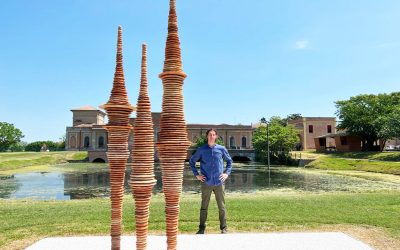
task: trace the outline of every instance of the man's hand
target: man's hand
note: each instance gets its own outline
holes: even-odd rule
[[[207,179],[206,178],[205,176],[200,174],[201,175],[197,175],[196,178],[202,182],[203,182]]]
[[[226,182],[224,181],[228,178],[228,174],[224,173],[219,176],[219,180],[221,180],[222,182]]]

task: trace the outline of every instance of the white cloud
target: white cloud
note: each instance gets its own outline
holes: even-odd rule
[[[298,40],[300,41],[296,41],[295,44],[295,49],[299,49],[300,50],[305,49],[309,47],[309,41],[307,40]]]

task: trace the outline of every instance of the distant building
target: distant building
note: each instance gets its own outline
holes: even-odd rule
[[[303,150],[316,149],[316,145],[314,139],[318,137],[330,134],[336,134],[336,117],[302,117],[297,119],[291,120],[288,123],[294,126],[298,131],[298,135],[300,140],[300,144],[298,148],[299,150]],[[327,137],[326,142],[327,147],[335,147],[335,142],[333,138]]]
[[[331,151],[344,152],[357,151],[361,151],[362,147],[361,146],[361,138],[357,136],[350,135],[345,132],[339,132],[337,133],[329,134],[321,136],[314,138],[314,140],[316,147],[316,151],[320,152]],[[334,142],[334,145],[330,144],[328,147],[327,141],[328,139],[332,140],[333,138]]]
[[[213,128],[217,130],[219,138],[223,141],[226,148],[231,149],[253,149],[252,143],[252,139],[253,129],[251,125],[234,125],[222,124],[218,125],[208,124],[187,124],[188,135],[188,139],[194,143],[198,137],[205,134],[209,128]]]
[[[102,111],[95,108],[91,106],[86,106],[71,110],[73,114],[73,127],[66,127],[66,150],[88,150],[86,151],[95,150],[106,151],[107,145],[107,132],[103,126],[105,125],[104,120],[106,114]]]
[[[66,150],[77,150],[88,151],[89,162],[107,162],[107,132],[104,127],[106,113],[91,106],[85,106],[83,107],[71,110],[73,114],[73,127],[66,127]],[[219,125],[207,124],[187,124],[188,139],[194,143],[198,137],[205,134],[208,128],[215,128],[226,146],[230,151],[231,156],[235,159],[246,160],[254,160],[255,156],[252,144],[252,136],[254,128],[250,125],[233,125],[223,124]],[[154,141],[157,142],[160,129],[159,125],[161,113],[157,112],[152,113],[154,136]],[[130,149],[134,139],[131,132],[128,143]],[[134,124],[135,118],[130,118],[130,124]],[[188,158],[194,150],[188,149]],[[154,159],[158,160],[156,154]]]

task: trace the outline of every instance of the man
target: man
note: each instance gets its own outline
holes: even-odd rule
[[[217,133],[215,129],[209,129],[206,133],[208,143],[199,147],[189,161],[190,166],[195,176],[201,183],[202,200],[201,204],[199,229],[197,234],[204,234],[206,223],[209,203],[212,191],[214,192],[218,207],[221,233],[227,233],[226,215],[225,202],[224,198],[225,194],[224,189],[224,183],[230,174],[232,169],[232,160],[226,148],[215,143],[218,137]],[[196,162],[200,160],[200,174],[196,167]],[[226,170],[224,173],[224,165],[223,160],[226,160]]]

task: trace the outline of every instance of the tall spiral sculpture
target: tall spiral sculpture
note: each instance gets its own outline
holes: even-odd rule
[[[110,97],[107,103],[101,106],[101,107],[105,109],[108,116],[108,123],[105,127],[108,132],[108,148],[107,157],[109,162],[110,174],[111,198],[111,248],[114,250],[119,250],[120,246],[122,213],[122,203],[124,192],[124,181],[125,169],[127,164],[127,160],[129,156],[128,143],[128,139],[129,133],[132,127],[129,123],[129,116],[136,109],[129,104],[125,83],[122,59],[122,29],[120,25],[118,28],[118,34],[116,64],[113,85]]]
[[[136,250],[142,250],[146,249],[147,241],[149,214],[149,210],[150,200],[152,196],[152,189],[156,182],[154,171],[154,140],[153,123],[151,113],[151,107],[147,87],[147,57],[146,53],[147,49],[145,44],[142,44],[142,51],[141,80],[139,95],[137,102],[137,113],[134,125],[133,135],[134,137],[133,147],[131,152],[132,164],[132,170],[129,182],[135,202],[136,237]]]
[[[156,143],[159,155],[162,174],[163,191],[165,196],[166,225],[167,245],[167,249],[172,250],[177,248],[177,240],[180,196],[182,192],[182,187],[184,163],[190,142],[187,138],[187,129],[184,117],[183,98],[183,82],[186,76],[182,69],[182,65],[180,45],[178,31],[176,9],[176,0],[170,0],[170,5],[168,21],[168,33],[165,51],[165,58],[163,72],[159,75],[163,84],[163,88],[162,111],[160,121],[160,130],[158,143]]]

